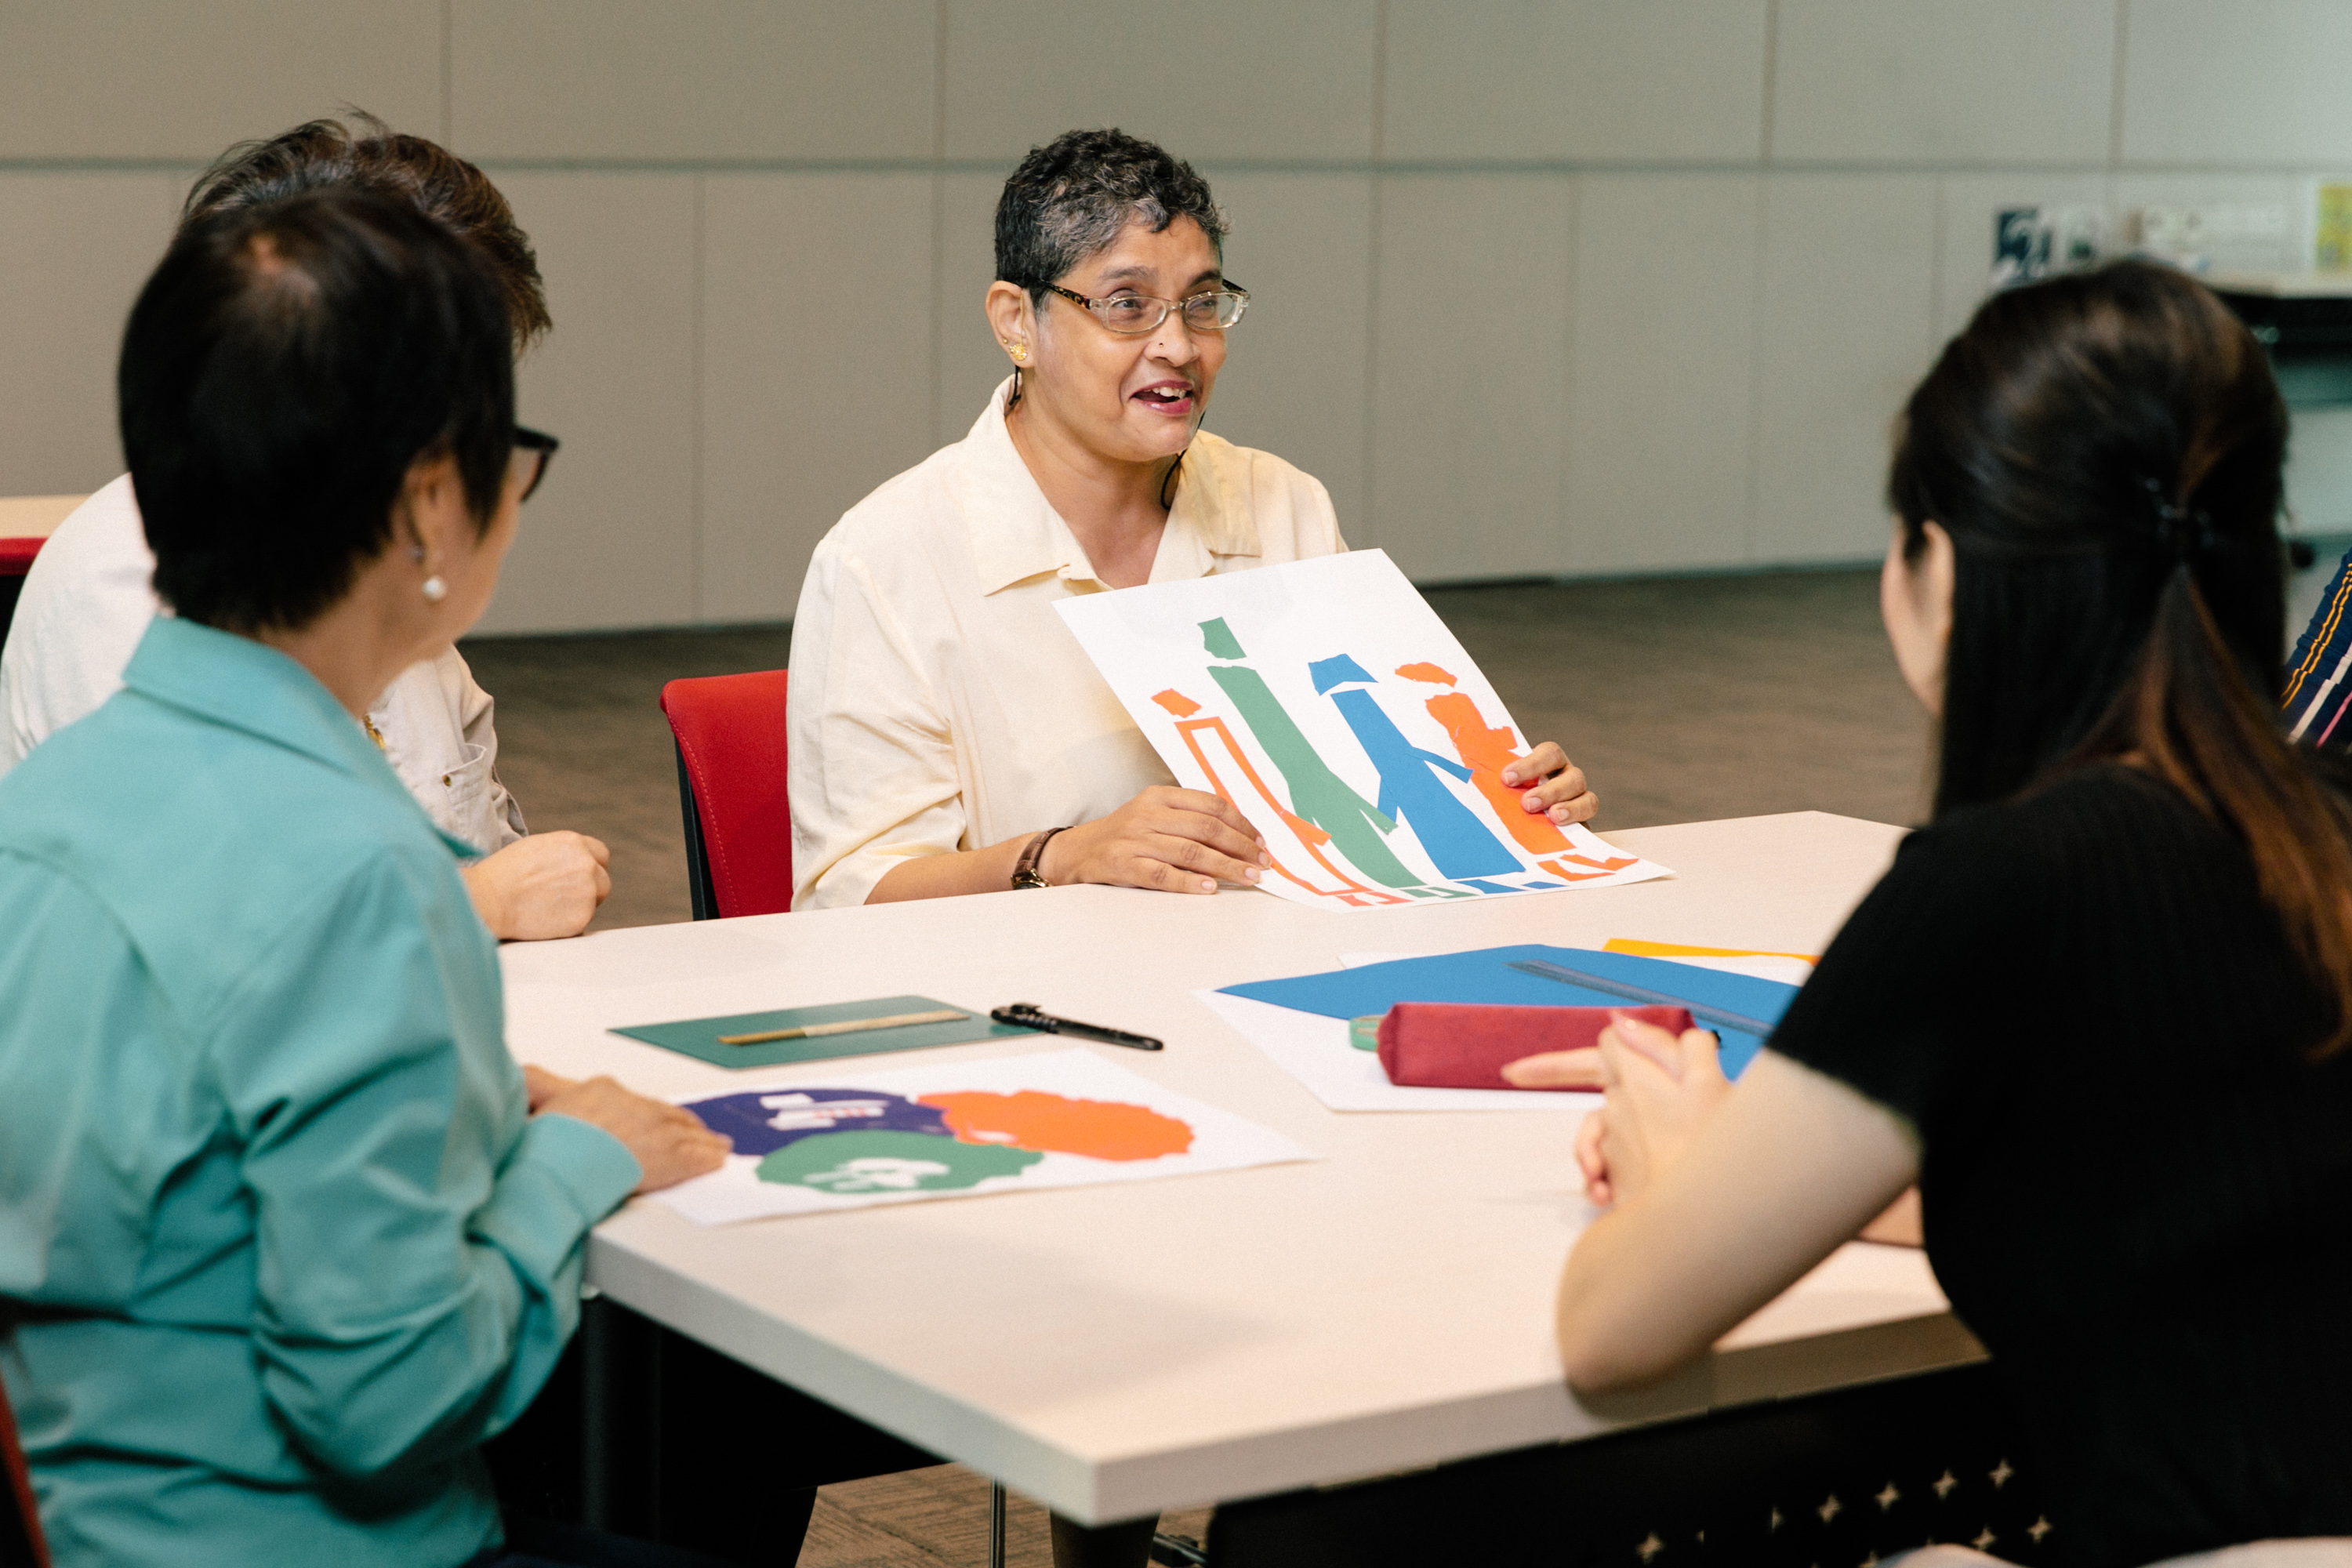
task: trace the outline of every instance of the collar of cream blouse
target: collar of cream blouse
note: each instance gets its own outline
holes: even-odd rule
[[[982,591],[986,595],[1050,572],[1073,582],[1099,582],[1084,550],[1047,500],[1013,445],[1004,422],[1003,403],[1011,385],[1010,377],[997,389],[960,448],[950,484],[965,522]],[[1238,451],[1231,444],[1202,430],[1188,448],[1150,581],[1182,581],[1215,572],[1217,557],[1259,555],[1259,537],[1250,510]]]

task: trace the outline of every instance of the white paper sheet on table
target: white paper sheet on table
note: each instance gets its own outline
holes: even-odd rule
[[[1330,1110],[1350,1111],[1482,1110],[1587,1110],[1601,1103],[1600,1094],[1397,1086],[1389,1079],[1376,1055],[1353,1045],[1348,1021],[1210,990],[1197,990],[1192,994],[1297,1079]],[[1810,978],[1812,965],[1801,959],[1773,953],[1716,957],[1677,955],[1676,963],[1801,986]],[[1340,953],[1339,967],[1353,969],[1433,953],[1363,951]]]
[[[1225,1110],[1172,1091],[1081,1048],[873,1071],[845,1060],[824,1078],[753,1085],[681,1101],[737,1142],[737,1151],[719,1170],[654,1194],[692,1220],[704,1225],[1007,1192],[1154,1179],[1321,1158],[1286,1138]]]
[[[1372,908],[1611,885],[1669,875],[1664,867],[1617,852],[1580,826],[1561,828],[1524,808],[1499,772],[1529,746],[1475,664],[1383,552],[1369,550],[1256,570],[1065,599],[1055,608],[1181,784],[1231,800],[1264,836],[1276,865],[1262,885],[1283,898],[1323,908]]]

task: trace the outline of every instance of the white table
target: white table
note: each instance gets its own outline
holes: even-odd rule
[[[1635,1397],[1580,1404],[1563,1384],[1550,1328],[1553,1289],[1570,1243],[1589,1217],[1570,1155],[1574,1112],[1333,1114],[1187,994],[1194,989],[1334,967],[1345,952],[1448,952],[1528,941],[1596,946],[1612,936],[1816,952],[1891,858],[1897,829],[1818,813],[1627,831],[1611,840],[1675,868],[1675,879],[1615,889],[1358,913],[1312,910],[1245,890],[1201,899],[1093,887],[631,930],[504,950],[510,1037],[518,1057],[572,1075],[602,1071],[658,1096],[710,1093],[743,1081],[724,1070],[604,1032],[613,1026],[918,992],[981,1009],[1015,1000],[1166,1037],[1161,1055],[1095,1047],[1121,1066],[1270,1125],[1328,1157],[1319,1162],[1153,1183],[960,1200],[703,1228],[637,1199],[593,1235],[589,1278],[626,1307],[1089,1524],[1600,1433],[1622,1425],[1956,1364],[1979,1357],[1915,1251],[1852,1244],[1748,1321],[1687,1374]],[[1043,1038],[952,1048],[977,1054],[1066,1047]],[[823,1062],[761,1076],[820,1081],[844,1069]]]

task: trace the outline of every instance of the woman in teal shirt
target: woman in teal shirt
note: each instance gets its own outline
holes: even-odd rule
[[[119,373],[123,437],[170,617],[155,621],[126,672],[127,688],[0,783],[0,1376],[16,1405],[53,1553],[65,1564],[459,1564],[497,1550],[500,1527],[478,1446],[528,1405],[575,1325],[584,1235],[624,1198],[715,1166],[726,1146],[683,1111],[617,1088],[523,1076],[505,1048],[496,952],[457,875],[464,847],[437,834],[361,727],[367,703],[404,667],[463,632],[486,605],[525,496],[553,443],[516,430],[506,322],[495,287],[458,241],[413,209],[345,191],[240,212],[181,237],[145,289],[129,323]]]

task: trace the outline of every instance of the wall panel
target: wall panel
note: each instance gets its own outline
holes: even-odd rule
[[[1374,349],[1370,526],[1350,538],[1385,548],[1410,576],[1444,580],[1552,573],[1563,557],[1561,492],[1577,193],[1575,181],[1554,174],[1393,175],[1382,179],[1375,256],[1381,286]]]
[[[2123,153],[2126,161],[2168,163],[2319,163],[2352,168],[2352,93],[2347,93],[2343,65],[2352,55],[2352,9],[2335,0],[2130,0],[2127,60],[2124,90]]]
[[[1254,292],[1250,312],[1230,335],[1228,361],[1214,395],[1206,427],[1236,443],[1273,452],[1322,480],[1331,495],[1344,533],[1352,540],[1365,523],[1368,473],[1366,434],[1368,314],[1370,308],[1370,178],[1360,174],[1214,174],[1213,188],[1234,226],[1224,257],[1228,272]]]
[[[852,504],[931,451],[932,178],[925,174],[709,175],[705,185],[703,349],[704,533],[698,598],[700,618],[722,623],[784,618],[793,615],[813,547]]]
[[[1759,181],[1746,175],[1611,175],[1584,180],[1580,192],[1567,428],[1567,570],[1607,574],[1738,563],[1749,558],[1749,485],[1754,384]]]
[[[1012,371],[1012,364],[992,336],[984,314],[984,298],[994,275],[993,216],[1004,176],[995,173],[981,174],[957,173],[942,176],[940,187],[939,331],[934,447],[964,437],[993,390]]]
[[[944,146],[949,158],[1016,161],[1030,149],[1071,128],[1115,125],[1158,142],[1192,163],[1238,159],[1361,159],[1371,153],[1376,0],[1288,0],[1275,5],[1243,0],[1191,0],[1180,8],[1126,0],[1081,6],[1064,0],[949,0]]]
[[[452,7],[452,132],[460,150],[482,158],[719,160],[928,158],[934,142],[935,0],[859,0],[853,5],[817,0],[467,0]]]
[[[1884,552],[1888,524],[1882,499],[1892,417],[1930,362],[1935,308],[1933,280],[1937,194],[1932,177],[1782,174],[1767,181],[1758,366],[1758,431],[1754,555],[1773,562],[1867,560]]]
[[[2108,154],[2117,0],[1780,0],[1771,149],[1775,160],[1798,161],[2053,163],[2103,162]]]
[[[115,365],[129,310],[169,239],[183,184],[177,177],[152,174],[0,173],[0,494],[58,494],[92,490],[122,471],[114,390]]]
[[[1768,12],[1764,0],[1391,0],[1384,90],[1383,153],[1399,159],[1608,160],[1753,160],[1760,155]]]
[[[402,128],[437,137],[443,117],[440,0],[382,0],[362,5],[288,0],[21,0],[0,5],[0,159],[169,159],[202,165],[235,141],[268,135],[352,103]]]
[[[697,175],[678,174],[508,173],[497,177],[539,250],[555,329],[520,366],[520,418],[557,435],[565,444],[526,512],[485,632],[678,625],[695,618],[695,209]]]

